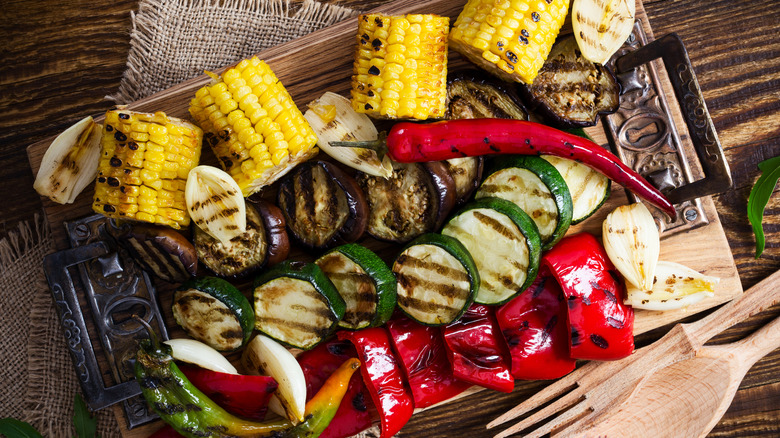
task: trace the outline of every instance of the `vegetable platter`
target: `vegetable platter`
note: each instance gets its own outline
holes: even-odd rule
[[[706,195],[691,203],[696,214],[688,216],[690,209],[680,212],[684,221],[697,222],[681,231],[668,230],[661,235],[660,259],[680,263],[701,273],[720,279],[713,296],[682,310],[660,312],[636,310],[634,333],[639,334],[667,325],[727,301],[742,292],[735,264],[712,200]],[[307,104],[328,91],[344,95],[349,94],[357,17],[259,53],[258,57],[268,63],[300,108],[304,111]],[[653,137],[652,127],[659,128],[659,119],[653,112],[665,112],[672,121],[661,128],[660,141],[677,141],[690,163],[689,171],[693,178],[702,177],[682,114],[672,90],[668,76],[659,61],[654,61],[657,82],[652,85],[660,97],[647,104],[651,109],[644,115],[628,117],[622,112],[603,119],[595,126],[585,128],[585,132],[598,144],[605,145],[623,135],[634,136],[641,142],[645,136]],[[203,75],[129,105],[129,110],[150,112],[163,111],[170,116],[189,119],[188,108],[191,97],[212,78]],[[87,188],[72,204],[62,205],[43,199],[47,220],[51,225],[58,250],[69,248],[69,237],[63,224],[91,215],[91,188]],[[394,15],[413,13],[437,14],[449,17],[452,23],[463,7],[464,1],[434,0],[400,0],[383,5],[376,12]],[[613,184],[609,198],[595,214],[569,229],[568,234],[586,231],[600,237],[602,223],[609,212],[631,201],[620,186]],[[171,314],[174,287],[160,281],[156,287],[168,332],[173,338],[186,336]],[[373,251],[390,264],[404,247],[364,236],[358,242]],[[51,139],[29,146],[28,154],[33,171],[37,172]],[[288,259],[311,261],[320,256],[320,252],[293,243]],[[643,35],[651,42],[653,36],[641,2],[637,2],[636,17]],[[468,64],[457,52],[450,50],[448,68],[452,72],[469,68]],[[122,430],[125,437],[145,437],[160,424]],[[490,395],[474,387],[462,394],[477,404]],[[262,198],[275,201],[279,183],[262,190]],[[87,318],[90,340],[99,352],[102,348],[93,331],[94,323]],[[216,165],[216,160],[212,154],[204,153],[202,163]],[[125,425],[122,409],[114,406],[120,425]],[[235,283],[243,290],[250,290],[249,279]],[[571,33],[571,25],[565,24],[561,34]],[[332,162],[324,153],[320,152],[317,159]],[[636,157],[630,154],[620,154],[630,160]],[[516,388],[524,388],[526,383],[518,382]],[[448,415],[445,401],[444,415]],[[239,360],[234,354],[230,360]],[[112,376],[103,376],[110,381]],[[661,228],[671,228],[666,224]]]

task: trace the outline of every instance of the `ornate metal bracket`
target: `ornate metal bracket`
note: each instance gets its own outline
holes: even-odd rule
[[[148,337],[147,332],[131,315],[138,315],[158,330],[159,335],[166,340],[168,336],[157,301],[155,290],[146,273],[131,260],[115,242],[110,233],[111,224],[104,216],[97,215],[65,224],[73,248],[49,255],[44,260],[44,268],[65,333],[66,339],[87,404],[94,411],[122,401],[130,429],[157,418],[155,414],[148,410],[133,375],[133,365],[138,340]],[[79,282],[71,274],[71,268],[78,268]],[[90,339],[99,339],[100,343],[93,343]],[[106,381],[114,381],[114,385],[106,385]]]
[[[631,36],[615,58],[615,69],[622,86],[621,107],[616,113],[606,117],[604,121],[613,147],[620,158],[650,181],[676,204],[678,219],[672,222],[660,212],[653,212],[660,229],[667,234],[688,230],[709,223],[698,198],[726,191],[731,185],[730,172],[683,43],[675,33],[649,43],[640,23],[636,22]],[[687,147],[676,128],[670,107],[662,91],[658,72],[653,60],[662,58],[688,129],[691,147]]]

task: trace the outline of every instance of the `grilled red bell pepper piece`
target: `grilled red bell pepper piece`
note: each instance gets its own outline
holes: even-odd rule
[[[397,315],[385,324],[405,372],[413,396],[415,408],[424,408],[449,399],[468,389],[471,385],[454,377],[446,352],[440,328],[422,325],[402,315]]]
[[[207,396],[230,413],[252,420],[262,420],[266,414],[268,402],[279,385],[273,377],[267,376],[230,374],[213,371],[196,366],[183,363],[178,367],[192,384]]]
[[[554,379],[564,376],[574,369],[576,361],[569,357],[569,329],[566,321],[568,317],[566,300],[560,287],[547,268],[543,267],[530,287],[524,292],[496,310],[497,322],[508,345],[511,356],[511,370],[514,378],[531,380]]]
[[[456,378],[484,387],[508,393],[514,389],[514,380],[511,374],[509,354],[501,337],[500,329],[496,323],[494,313],[488,306],[476,304],[470,307],[459,320],[445,327],[443,332],[448,355],[453,368],[453,373]]]
[[[320,438],[335,438],[352,436],[370,427],[372,423],[369,409],[371,401],[364,383],[360,375],[356,373],[352,376],[346,393],[333,419],[320,436]],[[353,345],[347,341],[333,339],[319,345],[313,349],[304,352],[297,357],[305,377],[307,386],[307,399],[311,399],[319,390],[331,374],[348,359],[357,357],[357,353]]]
[[[352,331],[344,330],[337,332],[338,339],[349,340],[357,349],[358,357],[363,364],[361,371],[363,380],[380,415],[381,427],[380,438],[389,438],[399,431],[410,419],[414,410],[414,404],[410,391],[406,388],[403,374],[397,360],[392,351],[389,337],[385,329],[380,327]]]
[[[601,243],[590,233],[580,233],[563,239],[542,257],[542,264],[548,267],[559,283],[567,300],[568,318],[570,333],[570,356],[577,359],[614,360],[629,356],[634,350],[633,326],[634,318],[633,309],[623,303],[625,296],[624,285],[619,275],[610,261]]]
[[[658,190],[632,169],[620,161],[617,157],[590,140],[534,122],[510,119],[457,119],[424,124],[405,122],[394,124],[385,140],[388,155],[395,161],[407,162],[437,161],[455,158],[496,154],[518,154],[533,155],[548,154],[579,161],[602,173],[625,188],[659,208],[675,219],[676,213],[673,204]]]

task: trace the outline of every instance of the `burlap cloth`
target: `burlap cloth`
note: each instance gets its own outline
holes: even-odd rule
[[[131,46],[126,70],[118,93],[109,97],[118,103],[131,102],[203,73],[207,69],[219,68],[259,52],[265,48],[293,39],[356,14],[355,10],[308,0],[291,2],[282,0],[141,0],[137,12],[132,15]],[[42,258],[55,248],[44,220],[37,217],[21,225],[0,241],[0,332],[2,336],[3,365],[0,369],[0,417],[14,417],[30,423],[46,437],[72,437],[73,397],[80,389],[48,286],[43,273]],[[97,412],[99,435],[104,438],[122,436],[110,408]]]

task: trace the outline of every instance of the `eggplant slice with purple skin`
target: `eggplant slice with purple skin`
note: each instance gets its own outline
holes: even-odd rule
[[[201,264],[218,276],[226,278],[240,278],[255,272],[261,268],[282,261],[287,257],[290,247],[284,224],[284,219],[279,209],[266,201],[258,201],[254,203],[246,203],[247,229],[243,234],[232,239],[227,245],[222,243],[195,226],[193,240]]]
[[[599,116],[614,113],[619,107],[620,85],[612,71],[606,66],[589,61],[583,57],[573,35],[558,41],[553,47],[549,56],[531,85],[518,84],[519,92],[531,109],[543,117],[550,123],[562,128],[586,127],[595,125]]]
[[[140,264],[145,271],[170,283],[180,283],[197,274],[197,257],[196,250],[190,241],[178,232],[166,227],[154,225],[137,224],[129,227],[126,232],[117,237],[117,242],[124,247],[136,262]]]
[[[289,230],[296,240],[306,247],[317,249],[328,249],[342,244],[354,242],[365,233],[368,219],[368,205],[364,194],[355,179],[330,162],[316,161],[302,164],[280,182],[278,196],[278,204],[284,214]]]
[[[413,163],[393,163],[393,175],[389,178],[374,177],[363,173],[358,173],[357,180],[366,195],[370,212],[368,216],[368,234],[380,240],[398,243],[405,243],[420,235],[438,230],[455,204],[456,199],[455,180],[442,162]]]
[[[512,85],[494,78],[479,70],[468,70],[449,75],[447,86],[447,105],[446,119],[498,118],[528,120],[528,114]],[[457,204],[461,205],[469,200],[479,185],[482,178],[484,163],[484,157],[466,157],[443,161],[455,180]]]

